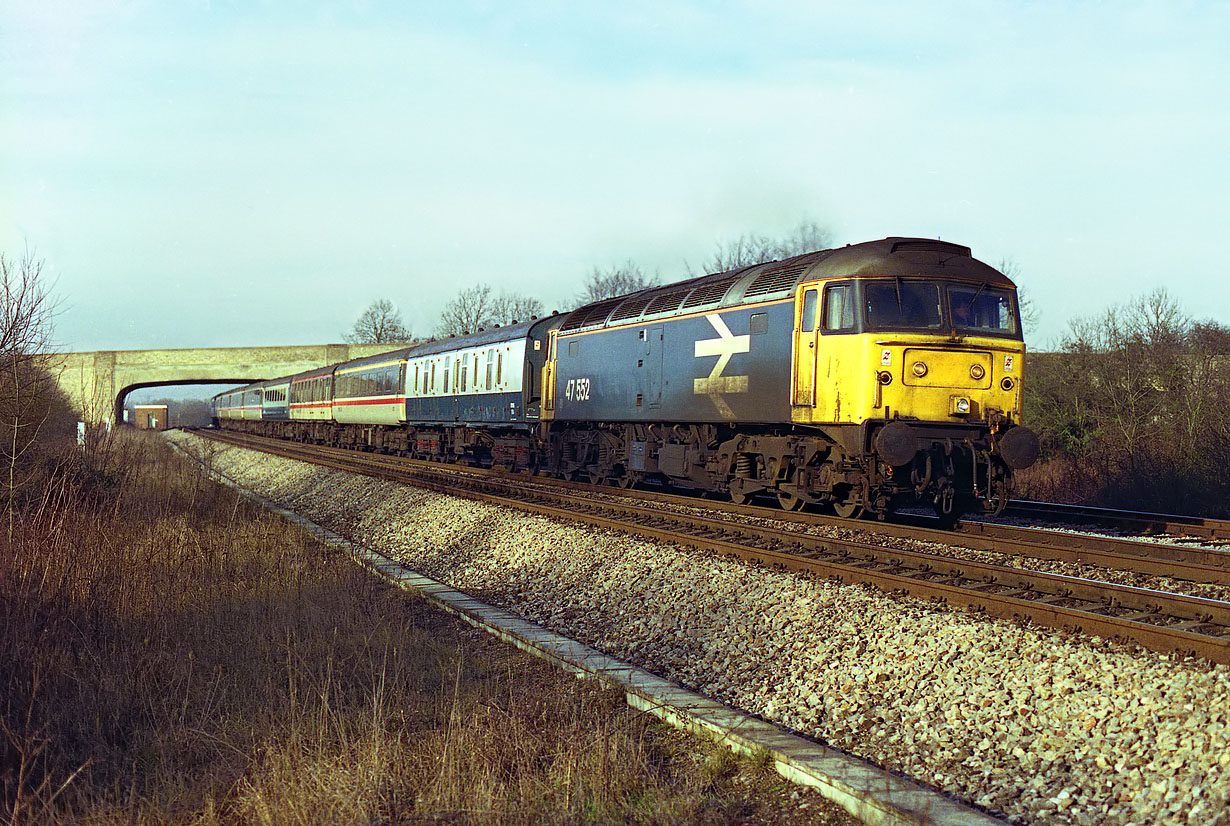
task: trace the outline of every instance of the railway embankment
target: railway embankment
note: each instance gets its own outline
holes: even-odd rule
[[[213,457],[219,469],[284,505],[397,558],[413,569],[719,699],[835,745],[1023,824],[1227,823],[1230,783],[1230,669],[1195,660],[1152,653],[1102,640],[995,620],[924,602],[752,566],[709,555],[529,516],[501,508],[236,450],[222,450]]]
[[[42,498],[31,500],[10,534],[0,540],[0,821],[13,824],[295,823],[572,823],[582,821],[846,823],[809,792],[783,788],[772,770],[661,727],[628,709],[622,696],[554,671],[378,581],[343,555],[205,478],[199,469],[175,457],[158,438],[123,432],[85,457],[73,450],[51,467]]]

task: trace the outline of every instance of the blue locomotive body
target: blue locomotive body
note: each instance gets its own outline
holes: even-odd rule
[[[724,422],[767,423],[789,421],[792,305],[785,301],[748,305],[569,334],[560,334],[556,340],[555,421],[648,422],[666,421],[681,423]]]

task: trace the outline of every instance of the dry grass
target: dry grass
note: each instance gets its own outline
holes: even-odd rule
[[[696,743],[630,711],[616,694],[580,683],[462,627],[415,599],[389,589],[294,528],[250,506],[172,456],[159,440],[128,434],[91,455],[61,460],[24,513],[15,539],[0,558],[0,812],[12,824],[625,823],[819,822],[816,799],[788,790],[764,766],[735,760],[720,748]]]

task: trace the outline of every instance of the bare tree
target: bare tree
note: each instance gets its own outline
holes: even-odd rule
[[[7,470],[8,516],[8,538],[12,540],[15,521],[15,496],[20,483],[18,477],[19,468],[51,414],[50,399],[56,387],[54,379],[39,361],[51,348],[52,321],[57,310],[57,302],[52,296],[43,270],[44,262],[28,251],[19,259],[13,259],[0,252],[0,369],[4,370],[0,388],[0,422],[4,435],[0,453]]]
[[[1160,288],[1121,307],[1112,307],[1096,318],[1075,319],[1059,353],[1035,355],[1026,397],[1028,423],[1040,432],[1049,458],[1058,459],[1065,473],[1048,472],[1046,484],[1062,486],[1050,495],[1119,506],[1223,514],[1230,499],[1230,478],[1224,471],[1230,460],[1230,429],[1223,412],[1230,403],[1230,374],[1224,353],[1230,350],[1230,329],[1214,322],[1193,323],[1172,296]]]
[[[775,237],[746,233],[733,240],[717,243],[713,256],[702,263],[701,270],[706,273],[724,272],[828,248],[832,245],[832,233],[814,221],[804,220],[785,236]],[[688,269],[691,273],[693,269],[689,264]]]
[[[1032,293],[1027,292],[1021,284],[1021,268],[1018,262],[1010,257],[1004,257],[999,260],[996,268],[1017,285],[1017,301],[1024,331],[1027,337],[1036,331],[1039,320],[1039,311],[1032,298]]]
[[[543,314],[543,303],[538,299],[515,293],[501,293],[494,301],[491,316],[494,323],[503,326],[533,319]]]
[[[347,342],[361,344],[378,344],[410,341],[413,337],[411,331],[405,327],[400,313],[392,302],[386,299],[380,299],[373,302],[357,319],[350,332],[343,336]]]
[[[480,284],[462,289],[446,306],[437,325],[437,335],[443,337],[466,334],[530,319],[543,313],[542,301],[516,293],[505,292],[495,295],[490,284]]]
[[[437,326],[437,335],[443,337],[466,334],[488,326],[493,307],[492,288],[485,283],[460,290],[456,296],[445,306]]]
[[[637,265],[630,259],[623,264],[603,270],[596,267],[592,269],[579,296],[579,302],[583,304],[614,297],[658,285],[659,279],[658,275],[646,276]]]

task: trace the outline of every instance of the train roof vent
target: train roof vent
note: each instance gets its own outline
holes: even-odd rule
[[[646,316],[677,310],[684,297],[691,291],[684,288],[684,290],[674,290],[657,295],[650,303],[644,312]]]
[[[801,274],[810,266],[812,261],[770,269],[761,273],[754,278],[744,293],[744,298],[751,298],[775,293],[786,290],[794,286]]]
[[[639,317],[641,313],[652,300],[653,296],[649,295],[636,295],[631,297],[624,301],[614,313],[610,316],[610,322],[615,322],[633,319]]]
[[[561,327],[561,332],[564,332],[603,323],[614,308],[625,299],[621,297],[604,301],[575,310],[569,316]]]
[[[738,280],[737,276],[718,280],[694,289],[682,305],[683,309],[716,303],[721,301],[734,283]]]
[[[922,239],[902,239],[894,242],[890,250],[890,254],[906,251],[921,251],[954,254],[969,258],[973,255],[970,247],[936,240]]]

